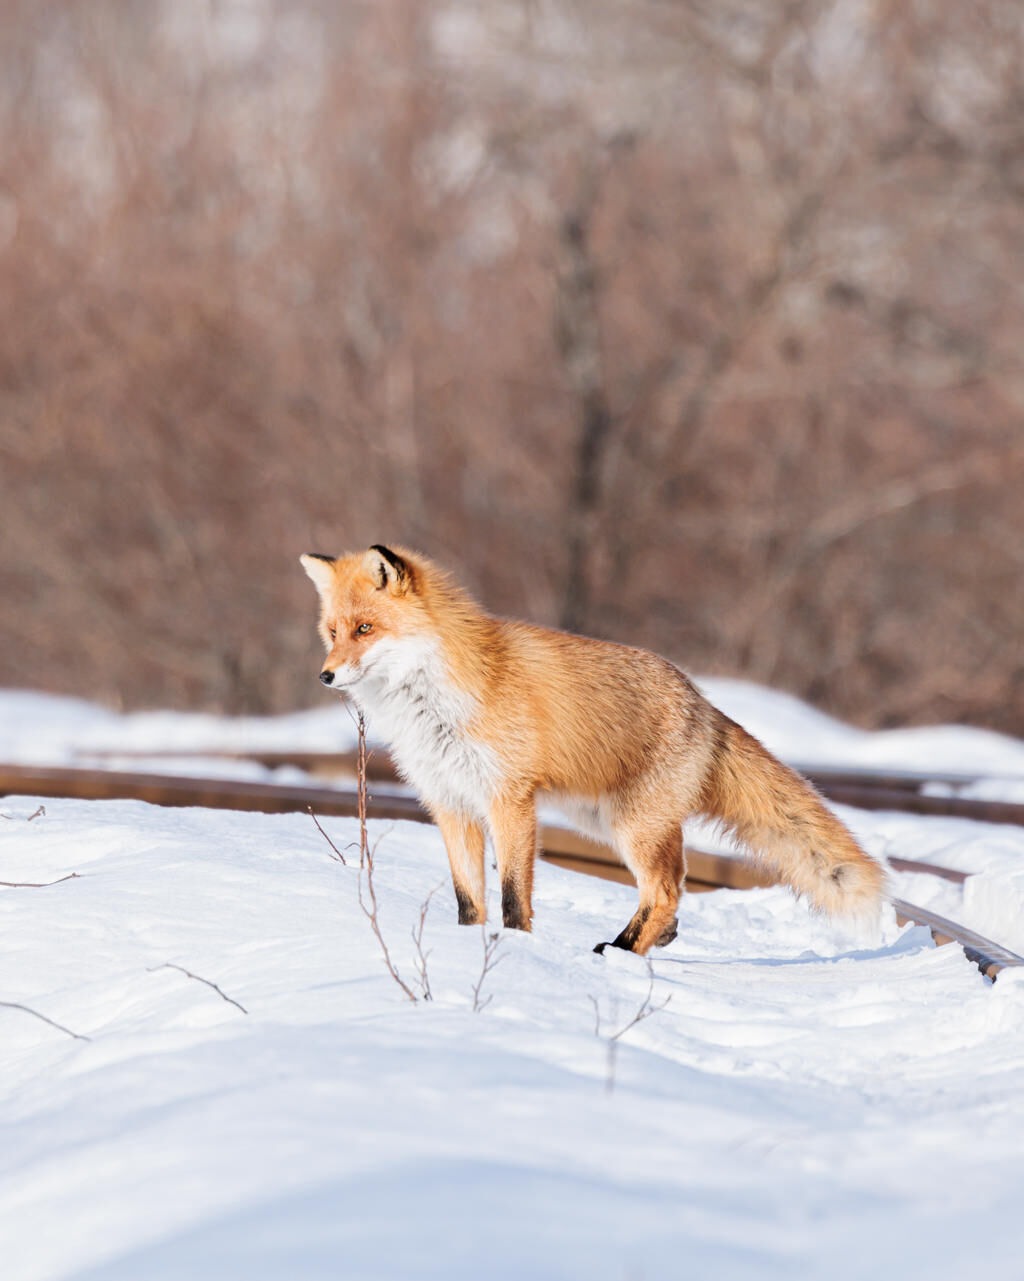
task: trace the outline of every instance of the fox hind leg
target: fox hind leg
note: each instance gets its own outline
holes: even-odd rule
[[[599,943],[594,950],[602,954],[608,945],[644,955],[654,946],[665,946],[675,938],[677,933],[677,911],[680,888],[684,877],[684,865],[681,827],[677,827],[654,841],[639,834],[625,837],[621,844],[623,857],[637,879],[640,901],[637,911],[617,937],[610,943]]]

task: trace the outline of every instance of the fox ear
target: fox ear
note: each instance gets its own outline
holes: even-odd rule
[[[334,580],[334,574],[335,558],[317,554],[305,554],[300,557],[300,561],[306,573],[316,586],[321,597],[328,591]]]
[[[403,591],[410,581],[410,573],[408,564],[402,557],[383,545],[373,545],[364,557],[364,569],[374,580],[380,590],[390,587],[396,591]]]

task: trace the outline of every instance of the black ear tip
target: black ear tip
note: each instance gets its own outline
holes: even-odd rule
[[[404,579],[407,573],[408,567],[403,559],[389,548],[383,545],[376,544],[371,546],[370,550],[379,554],[392,568],[399,580]]]
[[[330,564],[334,564],[336,558],[331,556],[317,553],[305,553],[305,558],[321,561]]]

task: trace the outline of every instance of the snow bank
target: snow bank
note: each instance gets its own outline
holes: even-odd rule
[[[86,701],[23,690],[0,690],[0,762],[80,766],[90,753],[196,752],[201,751],[345,751],[355,745],[355,728],[347,713],[334,698],[315,710],[274,717],[221,717],[207,714],[164,711],[117,713]]]
[[[646,999],[650,980],[643,959],[589,950],[621,926],[635,905],[630,889],[539,866],[535,934],[502,934],[499,965],[483,982],[491,1003],[474,1014],[472,989],[481,972],[482,932],[458,927],[442,844],[433,828],[375,825],[382,927],[403,975],[416,986],[411,930],[435,885],[424,937],[433,1002],[410,1005],[388,975],[357,900],[358,869],[339,865],[308,818],[152,808],[137,802],[46,802],[46,814],[27,823],[37,802],[17,797],[0,805],[0,878],[19,882],[79,876],[42,890],[0,890],[0,1000],[24,1004],[90,1040],[77,1040],[19,1009],[0,1008],[0,1244],[5,1281],[400,1279],[713,1277],[717,1279],[931,1277],[964,1270],[1014,1276],[1019,1269],[1019,1205],[1024,1186],[1024,982],[1008,973],[993,986],[953,947],[936,949],[923,929],[898,930],[890,914],[876,935],[814,918],[782,889],[686,898],[677,940],[654,961],[653,1004],[669,1003],[625,1033],[610,1064],[608,1035],[627,1024]],[[356,837],[355,823],[336,819],[327,828],[340,849]],[[216,983],[238,1007],[168,963]]]
[[[786,693],[739,680],[720,678],[698,678],[699,687],[713,703],[763,741],[772,752],[784,759],[806,767],[847,767],[996,776],[985,791],[989,799],[1014,799],[999,785],[1004,782],[1018,796],[1024,783],[1024,742],[991,731],[965,726],[935,726],[877,731],[858,730],[823,714]]]

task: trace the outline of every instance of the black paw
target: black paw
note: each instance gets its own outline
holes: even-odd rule
[[[624,939],[623,935],[619,935],[614,941],[600,943],[594,947],[593,951],[599,954],[603,954],[606,948],[615,948],[627,951],[633,951],[630,941]]]
[[[456,885],[455,890],[458,912],[458,924],[463,925],[480,924],[482,919],[469,896]]]
[[[527,902],[521,894],[516,883],[511,880],[505,880],[502,885],[502,904],[503,924],[506,929],[516,929],[529,931],[531,923],[529,910]]]

